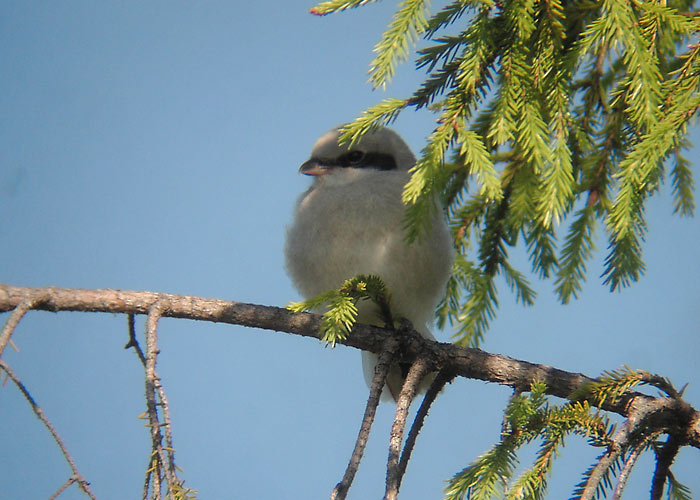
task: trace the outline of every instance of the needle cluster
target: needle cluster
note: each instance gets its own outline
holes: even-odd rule
[[[435,124],[404,193],[408,239],[417,238],[427,222],[436,196],[443,200],[462,259],[457,260],[448,295],[439,312],[439,321],[455,324],[459,344],[478,346],[499,304],[495,281],[500,274],[521,303],[531,305],[536,295],[526,275],[511,266],[508,251],[522,243],[528,254],[533,273],[540,279],[551,279],[562,304],[579,296],[595,246],[596,232],[604,230],[609,246],[602,274],[604,283],[615,291],[638,280],[645,271],[642,249],[646,231],[645,204],[667,178],[671,182],[674,212],[687,217],[694,212],[692,172],[685,156],[687,129],[700,110],[700,18],[693,10],[693,0],[644,1],[592,0],[455,0],[432,12],[428,0],[402,0],[375,50],[375,56],[368,77],[373,87],[384,87],[395,74],[395,66],[409,57],[408,46],[417,45],[416,66],[427,73],[424,81],[407,99],[389,98],[368,109],[345,129],[345,139],[353,141],[373,127],[390,123],[405,109],[427,110],[435,115]],[[366,1],[330,0],[312,9],[313,14],[326,14],[370,3]]]

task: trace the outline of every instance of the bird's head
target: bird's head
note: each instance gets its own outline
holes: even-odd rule
[[[301,165],[299,172],[306,175],[319,176],[341,173],[349,169],[358,170],[363,169],[377,171],[407,171],[414,166],[416,160],[408,145],[396,132],[387,128],[381,128],[368,132],[358,141],[352,145],[339,143],[341,125],[327,132],[318,139],[312,149],[311,157]]]

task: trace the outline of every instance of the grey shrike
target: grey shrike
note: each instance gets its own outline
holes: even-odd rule
[[[287,271],[299,292],[306,298],[340,287],[344,281],[360,274],[375,274],[383,280],[389,290],[392,315],[410,320],[416,330],[428,339],[434,339],[428,328],[437,304],[444,293],[453,260],[452,242],[441,211],[436,209],[428,232],[412,243],[407,243],[403,229],[405,207],[401,199],[402,192],[410,177],[409,170],[417,161],[408,146],[398,134],[385,127],[366,134],[351,147],[339,144],[339,126],[322,135],[314,144],[310,159],[301,165],[299,172],[314,177],[311,187],[299,197],[292,224],[288,227],[285,251]],[[390,371],[381,399],[397,399],[405,375],[399,366],[393,366]],[[374,304],[363,300],[358,306],[358,322],[382,325]],[[364,377],[371,384],[377,359],[376,354],[362,352]]]

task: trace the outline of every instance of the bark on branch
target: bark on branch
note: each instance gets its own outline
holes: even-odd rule
[[[289,333],[318,339],[321,316],[308,313],[294,314],[283,308],[190,296],[140,291],[126,291],[110,289],[73,289],[53,287],[34,288],[0,284],[0,312],[10,311],[22,304],[31,304],[31,309],[51,311],[74,311],[137,314],[148,314],[150,308],[158,301],[163,317],[168,317],[225,323]],[[415,333],[403,339],[399,355],[402,362],[412,363],[420,356],[430,360],[435,369],[459,376],[501,384],[526,391],[533,380],[540,380],[546,384],[549,395],[567,399],[573,391],[595,380],[581,373],[572,373],[549,366],[515,359],[502,355],[488,353],[479,349],[469,348],[427,340]],[[601,408],[625,416],[638,412],[649,413],[648,408],[653,408],[654,422],[658,428],[664,428],[690,445],[700,449],[700,412],[682,400],[671,398],[657,398],[638,393],[628,393],[614,404],[607,403]],[[380,354],[385,341],[394,334],[391,330],[359,323],[341,344]]]

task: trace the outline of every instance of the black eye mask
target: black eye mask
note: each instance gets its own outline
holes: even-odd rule
[[[357,150],[352,150],[340,156],[333,162],[333,166],[345,168],[368,168],[385,171],[397,169],[396,161],[392,155],[383,153],[364,152]]]

